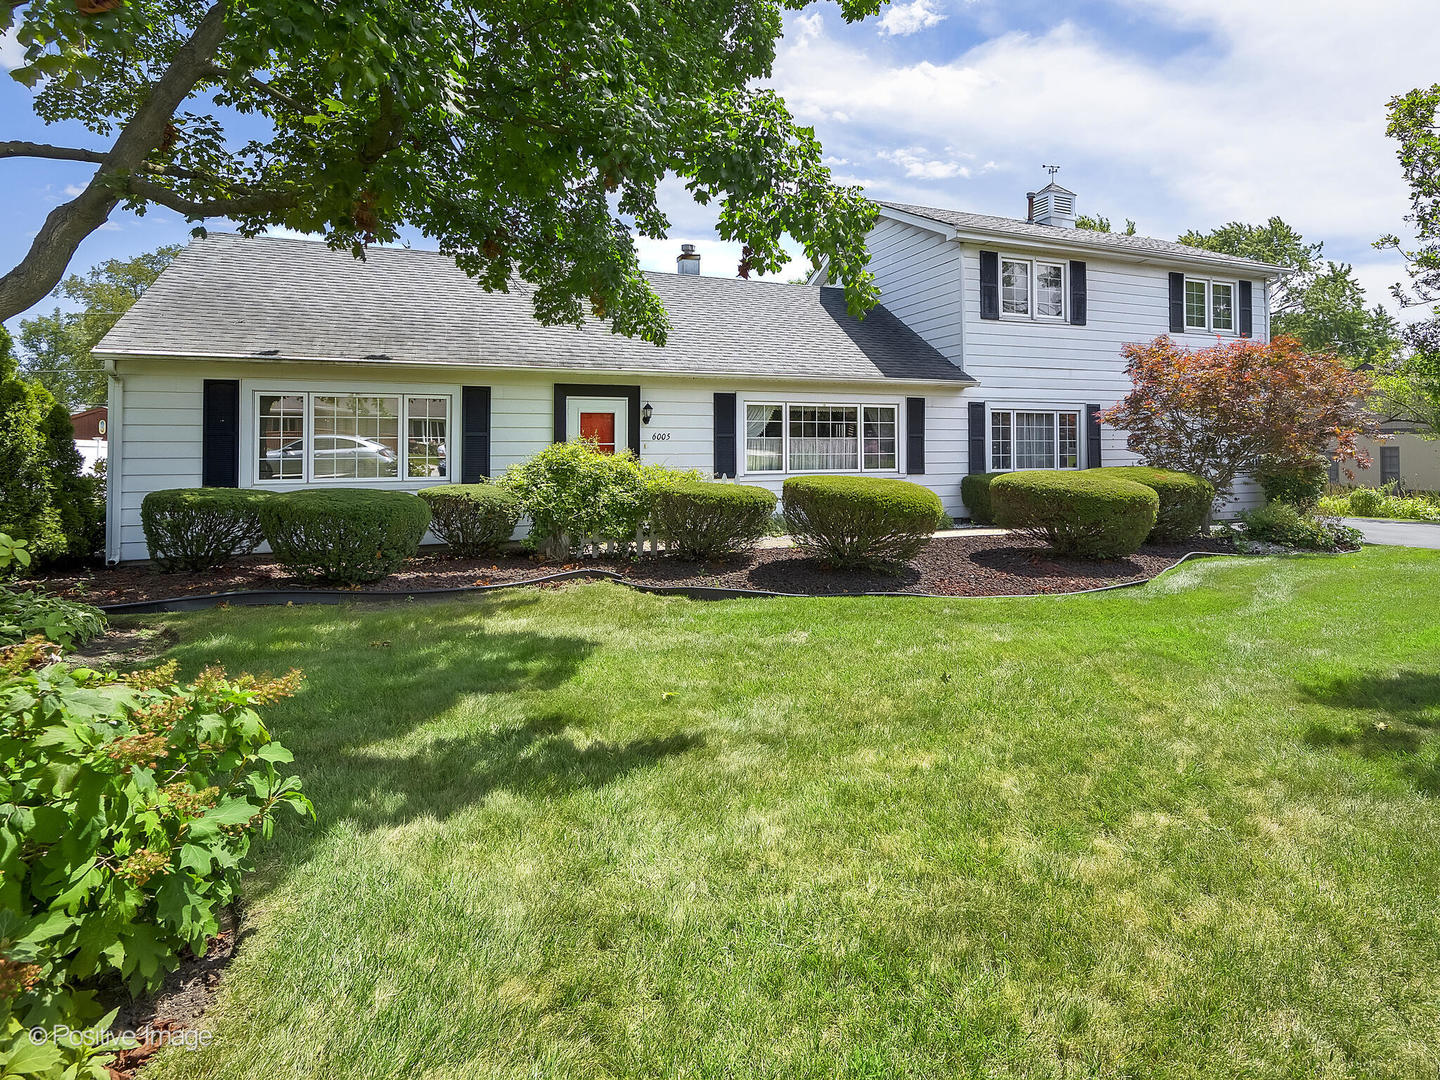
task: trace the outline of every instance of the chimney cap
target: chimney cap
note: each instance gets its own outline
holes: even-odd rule
[[[681,248],[682,254],[687,255],[691,255],[695,254],[695,245],[691,243],[682,243]]]

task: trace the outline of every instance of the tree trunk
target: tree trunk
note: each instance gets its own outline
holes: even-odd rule
[[[123,195],[125,181],[161,143],[178,107],[190,95],[225,36],[225,4],[222,0],[207,11],[137,111],[125,126],[87,186],[78,196],[50,211],[23,260],[0,279],[0,322],[24,311],[45,297],[60,281],[81,241],[102,226]]]

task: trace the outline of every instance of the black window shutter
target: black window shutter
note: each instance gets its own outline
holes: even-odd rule
[[[1085,408],[1087,448],[1086,468],[1096,468],[1101,466],[1101,426],[1099,421],[1100,405],[1096,404],[1087,404]]]
[[[718,477],[733,477],[737,475],[737,395],[733,393],[714,393],[714,474]]]
[[[926,399],[922,397],[907,397],[906,403],[907,446],[906,451],[906,473],[911,474],[924,474],[926,470],[925,463],[925,413]]]
[[[1070,276],[1070,315],[1069,322],[1073,325],[1082,326],[1086,325],[1087,313],[1087,270],[1085,261],[1071,260],[1069,264]]]
[[[1184,274],[1179,272],[1170,272],[1169,277],[1169,328],[1171,333],[1185,333],[1184,283]]]
[[[1253,314],[1252,281],[1242,280],[1239,284],[1238,307],[1238,320],[1239,332],[1242,337],[1251,337],[1253,333]]]
[[[202,403],[202,485],[209,487],[237,487],[239,476],[239,409],[240,385],[238,380],[208,380],[203,380]]]
[[[981,319],[999,320],[999,261],[997,252],[981,250],[979,254],[980,276],[980,315]]]
[[[469,484],[481,482],[490,475],[491,429],[491,388],[487,386],[464,386],[462,390],[461,446],[462,452],[460,471],[460,482]]]
[[[973,474],[986,472],[987,457],[986,450],[986,407],[984,402],[970,402],[969,407],[969,449],[968,472]]]

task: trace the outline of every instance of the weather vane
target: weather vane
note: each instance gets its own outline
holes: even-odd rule
[[[1043,165],[1042,167],[1048,171],[1051,183],[1055,183],[1056,175],[1062,166],[1056,164],[1054,165]]]

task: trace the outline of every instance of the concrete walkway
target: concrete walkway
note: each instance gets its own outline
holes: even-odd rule
[[[1359,529],[1367,542],[1378,545],[1399,546],[1434,549],[1440,549],[1440,523],[1409,522],[1384,519],[1354,518],[1342,518],[1345,524]]]

